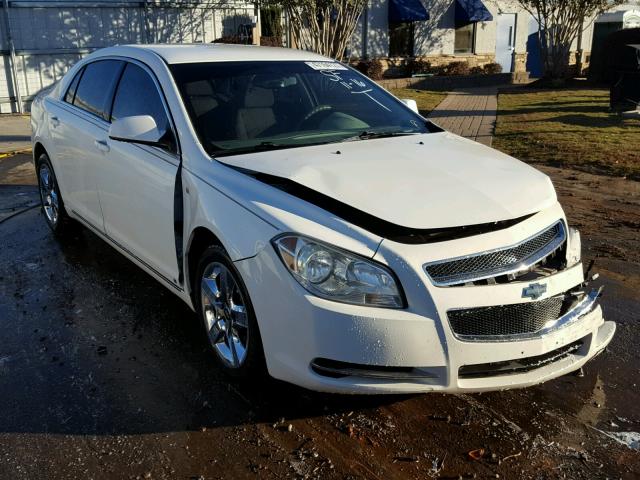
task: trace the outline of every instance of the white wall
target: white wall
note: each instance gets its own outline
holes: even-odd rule
[[[424,22],[418,22],[415,27],[416,34],[414,42],[415,55],[452,55],[454,50],[454,43],[455,37],[452,29],[454,22],[455,8],[454,10],[455,1],[447,0],[422,0],[425,7],[429,13],[430,19]]]
[[[353,57],[387,57],[389,49],[388,24],[388,0],[369,0],[368,4],[361,16],[358,27],[351,42],[351,51]],[[363,46],[363,41],[366,37],[366,50]],[[365,25],[368,27],[365,32]]]
[[[157,42],[210,42],[217,38],[235,33],[239,23],[250,23],[254,13],[253,2],[241,0],[202,0],[195,6],[176,8],[157,1],[156,6],[140,8],[140,2],[129,0],[97,0],[90,3],[99,7],[84,5],[82,1],[73,2],[78,6],[69,6],[70,2],[61,3],[53,1],[46,2],[46,8],[33,8],[29,6],[30,0],[21,0],[17,6],[9,9],[12,35],[17,56],[16,63],[20,95],[27,99],[57,80],[77,61],[95,49],[116,44]],[[0,114],[17,110],[15,102],[10,103],[9,97],[15,97],[16,91],[9,65],[8,45],[3,11],[0,13]],[[39,1],[38,6],[45,4]]]

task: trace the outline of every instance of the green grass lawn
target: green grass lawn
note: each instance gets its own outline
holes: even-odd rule
[[[523,89],[521,93],[500,94],[498,101],[498,117],[493,147],[503,151],[522,160],[607,174],[626,176],[640,180],[640,121],[623,118],[608,112],[609,94],[605,89],[543,91],[533,92]]]
[[[390,89],[390,92],[397,97],[403,99],[412,99],[416,100],[420,113],[424,116],[428,115],[446,96],[446,92],[441,92],[420,90],[405,88]]]

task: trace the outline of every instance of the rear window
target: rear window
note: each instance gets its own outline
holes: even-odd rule
[[[75,76],[72,81],[66,93],[64,101],[68,103],[73,103],[78,84],[84,70],[85,69],[80,69]]]
[[[109,120],[111,100],[115,86],[121,72],[123,65],[123,61],[111,60],[102,60],[91,63],[86,66],[77,88],[73,102],[74,105],[105,120]]]

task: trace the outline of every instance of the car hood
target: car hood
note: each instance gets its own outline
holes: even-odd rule
[[[515,219],[538,212],[555,204],[557,200],[550,178],[528,165],[488,147],[446,132],[418,135],[349,142],[222,157],[218,160],[227,165],[285,179],[312,190],[381,220],[403,227],[415,229],[432,229],[476,225]]]

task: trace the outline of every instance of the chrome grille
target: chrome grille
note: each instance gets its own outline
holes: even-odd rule
[[[464,337],[489,337],[530,334],[541,330],[547,322],[557,320],[562,315],[563,296],[556,296],[541,301],[465,309],[451,310],[447,312],[448,318],[452,329],[457,336]]]
[[[548,229],[516,245],[510,247],[463,257],[430,263],[424,266],[425,270],[435,285],[440,286],[448,286],[500,276],[525,270],[547,257],[562,245],[566,238],[565,228],[563,222],[559,221]]]

